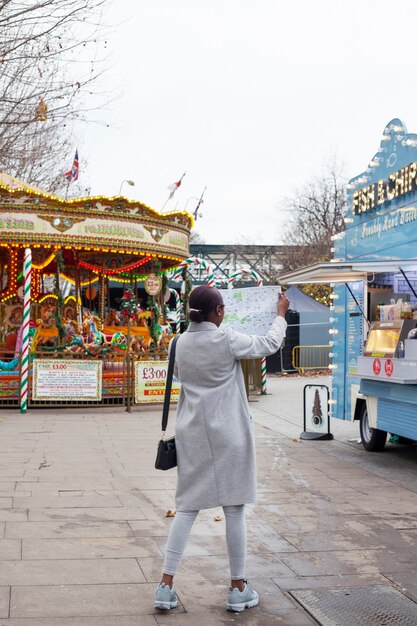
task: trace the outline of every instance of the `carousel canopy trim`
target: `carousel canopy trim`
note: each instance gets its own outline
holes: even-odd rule
[[[60,198],[14,179],[8,175],[0,173],[0,241],[31,246],[69,247],[82,250],[98,250],[106,252],[128,253],[133,254],[139,250],[148,256],[163,259],[165,268],[172,267],[189,255],[189,234],[194,222],[193,217],[185,211],[176,211],[162,214],[137,201],[133,201],[119,196],[110,198],[103,196],[92,196],[68,200]]]

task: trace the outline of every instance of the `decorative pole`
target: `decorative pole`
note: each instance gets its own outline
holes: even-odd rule
[[[245,274],[253,277],[257,282],[257,286],[259,287],[263,286],[263,281],[261,277],[255,270],[251,269],[239,269],[232,273],[229,278],[228,283],[229,288],[232,288],[235,280]],[[261,362],[261,395],[267,395],[267,371],[266,357],[262,357]]]
[[[127,406],[126,411],[130,413],[131,409],[133,382],[134,375],[133,374],[134,363],[132,355],[130,353],[131,327],[131,318],[138,310],[138,304],[134,292],[132,284],[126,286],[120,304],[120,308],[122,315],[127,317],[127,324],[126,367],[128,380],[127,381]]]
[[[76,321],[81,333],[83,317],[82,312],[82,294],[80,282],[79,259],[76,251],[74,251],[74,262],[75,270],[74,268],[75,278],[75,284],[76,306]]]
[[[181,318],[181,301],[180,297],[178,293],[175,289],[171,288],[168,290],[174,295],[175,299],[175,318],[174,322],[175,330],[175,334],[179,334],[180,332]]]
[[[24,264],[23,268],[24,278],[24,292],[22,344],[21,367],[20,403],[20,413],[27,413],[28,393],[29,359],[29,338],[30,316],[31,279],[32,259],[31,248],[26,248],[24,254]]]

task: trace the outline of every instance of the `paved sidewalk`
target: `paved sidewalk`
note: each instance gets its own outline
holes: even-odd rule
[[[202,512],[194,525],[187,553],[176,578],[179,606],[168,614],[153,608],[154,590],[159,579],[166,536],[172,520],[164,515],[174,508],[175,471],[158,473],[153,467],[160,427],[160,408],[135,408],[131,415],[121,409],[61,410],[33,410],[23,417],[17,411],[0,411],[0,626],[215,626],[228,624],[302,626],[318,624],[288,592],[298,590],[390,586],[417,602],[417,467],[414,449],[391,447],[383,454],[369,454],[349,439],[359,436],[355,424],[331,424],[337,440],[328,442],[301,442],[298,437],[302,429],[302,389],[308,379],[270,378],[267,386],[271,394],[251,401],[257,436],[259,496],[257,506],[248,508],[248,576],[260,595],[260,605],[239,615],[226,612],[228,566],[222,509]]]

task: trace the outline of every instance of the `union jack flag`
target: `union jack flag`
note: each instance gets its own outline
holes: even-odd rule
[[[78,180],[79,172],[79,165],[78,152],[78,148],[75,153],[74,161],[70,170],[64,174],[65,179],[69,182],[75,181]]]
[[[199,215],[200,215],[201,218],[201,214],[199,214],[199,210],[200,206],[204,203],[203,197],[205,192],[207,188],[207,186],[206,186],[203,191],[198,201],[198,203],[193,213],[193,215],[196,222],[197,220]]]

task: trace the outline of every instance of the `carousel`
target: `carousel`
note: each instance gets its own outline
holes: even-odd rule
[[[120,197],[97,196],[65,200],[0,173],[0,405],[6,406],[48,404],[96,403],[101,404],[128,402],[131,397],[130,379],[133,375],[131,361],[164,361],[173,326],[167,322],[165,304],[169,295],[168,272],[187,260],[193,217],[182,210],[162,214],[139,202]],[[85,391],[79,392],[81,380]]]

